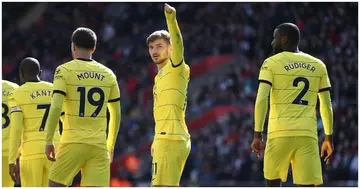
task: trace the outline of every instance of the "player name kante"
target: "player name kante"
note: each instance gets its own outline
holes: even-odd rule
[[[78,80],[87,79],[99,79],[97,80],[104,81],[102,80],[106,77],[105,76],[99,73],[95,72],[83,72],[79,74],[77,74]]]
[[[52,90],[37,90],[39,91],[35,91],[30,94],[30,97],[33,99],[38,98],[36,97],[51,96],[52,94]]]
[[[284,66],[285,70],[288,71],[293,70],[291,69],[296,69],[300,68],[308,70],[312,72],[313,72],[317,69],[315,67],[310,64],[304,63],[290,63],[286,66]]]

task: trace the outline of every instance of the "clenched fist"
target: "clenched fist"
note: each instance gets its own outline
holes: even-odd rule
[[[166,17],[169,18],[175,18],[176,16],[176,11],[174,7],[172,7],[166,3],[164,5],[164,9]]]

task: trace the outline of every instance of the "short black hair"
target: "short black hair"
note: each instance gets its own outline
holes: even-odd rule
[[[95,32],[88,28],[80,27],[73,32],[71,40],[75,45],[76,47],[85,49],[90,50],[88,49],[93,49],[96,47],[97,37],[95,33]]]
[[[20,69],[23,73],[24,74],[31,76],[35,76],[39,74],[40,72],[40,65],[39,61],[35,58],[31,57],[26,57],[28,58],[23,59],[20,64]]]
[[[281,36],[287,36],[287,37],[289,41],[292,45],[298,45],[300,41],[300,31],[298,27],[295,24],[291,23],[283,23],[278,26],[277,25],[278,32],[279,32]]]

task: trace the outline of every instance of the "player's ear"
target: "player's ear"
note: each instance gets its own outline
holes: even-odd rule
[[[21,67],[19,70],[19,75],[20,79],[23,78],[23,73]]]
[[[287,44],[288,42],[288,37],[286,36],[282,36],[281,39],[281,43],[283,44]]]
[[[71,50],[74,51],[75,51],[76,47],[73,42],[72,44],[71,42]]]
[[[23,69],[19,69],[19,75],[20,83],[23,84],[24,82],[24,74],[22,70]]]
[[[96,47],[94,47],[91,52],[92,53],[94,53],[96,49]]]

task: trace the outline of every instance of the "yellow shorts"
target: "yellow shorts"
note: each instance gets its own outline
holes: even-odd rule
[[[297,137],[285,137],[270,139],[267,142],[264,157],[264,176],[267,180],[271,180],[280,179],[286,183],[290,162],[292,166],[292,170],[293,180],[294,184],[303,185],[312,185],[314,184],[319,185],[323,183],[321,161],[319,153],[318,141],[313,138],[304,136],[304,137],[299,136]]]
[[[42,158],[31,158],[33,159],[27,158],[23,158],[25,157],[20,156],[20,170],[21,186],[24,187],[48,187],[48,179],[50,168],[52,164],[52,162],[47,159],[46,156]]]
[[[74,178],[81,169],[81,186],[90,186],[109,187],[110,183],[110,159],[107,150],[92,145],[84,144],[59,144],[58,152],[55,156],[56,160],[51,167],[49,179],[54,182],[69,186],[71,185]]]
[[[152,163],[152,186],[179,186],[180,181],[185,164],[190,152],[191,148],[191,144],[190,140],[184,141],[177,140],[155,139],[153,142],[151,149],[153,158]]]
[[[14,183],[10,176],[9,171],[8,156],[2,156],[2,187],[14,187]]]

